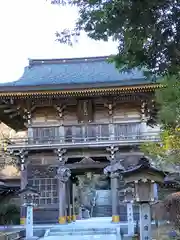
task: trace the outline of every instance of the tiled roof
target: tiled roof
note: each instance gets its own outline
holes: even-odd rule
[[[90,58],[61,59],[53,59],[45,60],[41,59],[37,60],[29,60],[29,66],[25,68],[24,74],[19,80],[9,83],[5,83],[0,85],[2,87],[27,87],[31,88],[36,86],[39,90],[43,89],[43,85],[45,86],[50,85],[52,90],[56,88],[56,87],[61,88],[61,86],[66,85],[69,89],[71,85],[76,87],[90,84],[99,84],[100,86],[109,85],[107,86],[115,84],[119,86],[130,85],[134,85],[146,83],[149,83],[148,79],[144,77],[142,71],[134,70],[130,72],[126,72],[120,71],[116,69],[114,64],[108,62],[108,57],[92,57]]]

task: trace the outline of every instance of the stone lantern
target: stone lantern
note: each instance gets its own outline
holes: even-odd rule
[[[29,185],[26,185],[26,187],[20,191],[19,190],[19,194],[23,196],[23,206],[27,207],[26,208],[26,239],[32,239],[33,237],[33,207],[36,206],[36,202],[37,198],[39,195],[38,191],[33,187]]]
[[[139,161],[137,166],[128,170],[123,172],[124,179],[126,184],[134,183],[134,200],[140,204],[140,239],[143,240],[150,240],[151,238],[151,212],[150,203],[154,201],[155,197],[154,186],[155,183],[162,183],[164,180],[165,175],[162,171],[157,169],[152,166],[151,165],[149,161],[146,157],[142,157]]]

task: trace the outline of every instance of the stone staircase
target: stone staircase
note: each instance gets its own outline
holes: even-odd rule
[[[96,218],[93,220],[81,220],[71,224],[67,225],[57,225],[50,229],[46,231],[44,238],[51,239],[55,240],[61,238],[59,237],[63,237],[63,240],[92,240],[98,239],[101,240],[119,240],[121,239],[120,228],[119,224],[112,224],[109,220],[109,222],[101,220],[97,221],[96,222]]]
[[[120,240],[121,238],[119,228],[113,227],[115,228],[110,228],[86,227],[82,228],[84,227],[79,228],[75,227],[76,228],[66,229],[61,229],[57,228],[51,229],[46,233],[45,238],[47,237],[47,239],[52,239],[56,240],[56,238],[58,239],[63,236],[63,240],[65,239],[70,240],[93,240],[97,239],[108,240]]]

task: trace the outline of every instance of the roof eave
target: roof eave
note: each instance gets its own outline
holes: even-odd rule
[[[58,86],[55,87],[57,88],[44,87],[44,89],[41,85],[41,88],[37,87],[30,88],[24,87],[19,88],[15,87],[1,88],[0,93],[0,97],[9,96],[9,97],[18,96],[42,95],[54,95],[71,96],[75,96],[83,94],[83,95],[96,93],[101,94],[101,93],[122,92],[132,92],[137,91],[135,92],[146,91],[152,91],[159,88],[161,88],[164,86],[161,84],[138,84],[140,85],[135,85],[115,86],[107,86],[101,85],[101,87],[97,86],[97,87],[90,85],[92,86],[79,86],[79,88],[76,84],[76,88],[67,88],[69,87],[63,88],[58,88]]]

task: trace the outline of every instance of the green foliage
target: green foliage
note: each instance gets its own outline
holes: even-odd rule
[[[156,101],[160,104],[161,108],[159,114],[159,119],[160,123],[163,123],[164,128],[168,128],[168,129],[172,128],[176,128],[180,126],[180,83],[179,78],[180,80],[180,75],[178,74],[176,75],[168,76],[164,78],[164,83],[167,87],[160,90],[156,91]]]
[[[180,126],[180,49],[180,0],[110,0],[64,0],[63,3],[69,3],[78,7],[79,11],[79,17],[77,20],[75,29],[71,30],[66,29],[61,32],[56,33],[57,39],[62,43],[67,43],[71,44],[74,36],[79,35],[82,30],[86,32],[89,37],[96,40],[102,40],[106,41],[111,38],[118,43],[117,55],[112,57],[110,61],[114,61],[118,69],[129,70],[135,67],[143,70],[147,76],[153,76],[151,81],[162,78],[166,88],[156,91],[156,101],[158,102],[160,110],[157,120],[165,131],[161,137],[162,144],[151,143],[141,147],[151,155],[157,156],[162,159],[179,161],[179,133],[177,130]],[[52,1],[55,3],[59,1]]]
[[[146,154],[152,157],[152,158],[156,158],[157,163],[160,166],[164,164],[164,162],[166,163],[170,163],[179,164],[180,162],[180,129],[176,128],[175,130],[164,130],[160,135],[160,137],[161,141],[157,143],[157,142],[146,143],[141,146],[141,150]]]
[[[141,146],[142,151],[154,158],[162,162],[163,161],[174,164],[180,164],[180,83],[179,78],[180,80],[179,74],[175,75],[167,75],[164,79],[164,84],[166,87],[162,89],[156,91],[156,101],[160,106],[160,110],[158,116],[158,121],[161,125],[163,131],[160,136],[160,143],[148,143]]]
[[[180,35],[179,31],[180,23],[180,4],[178,0],[129,0],[86,0],[65,0],[62,2],[73,4],[79,7],[79,17],[77,20],[75,29],[71,30],[65,29],[61,33],[57,33],[57,37],[60,42],[66,42],[70,43],[73,37],[77,34],[79,35],[82,29],[86,32],[90,38],[97,40],[102,40],[107,41],[110,37],[119,43],[118,52],[114,59],[118,67],[124,65],[130,69],[134,67],[146,68],[153,73],[164,74],[166,73],[175,74],[179,71],[180,61]]]
[[[0,206],[0,224],[2,225],[15,224],[19,224],[20,214],[20,209],[17,205],[8,203],[1,203]]]
[[[7,150],[7,145],[10,144],[11,144],[10,134],[10,130],[12,129],[6,127],[6,129],[4,126],[4,124],[0,124],[0,169],[1,169],[7,166],[13,166],[17,168],[18,170],[20,167],[20,165],[18,160],[15,156],[11,155],[10,154]],[[3,129],[5,128],[5,130]]]

